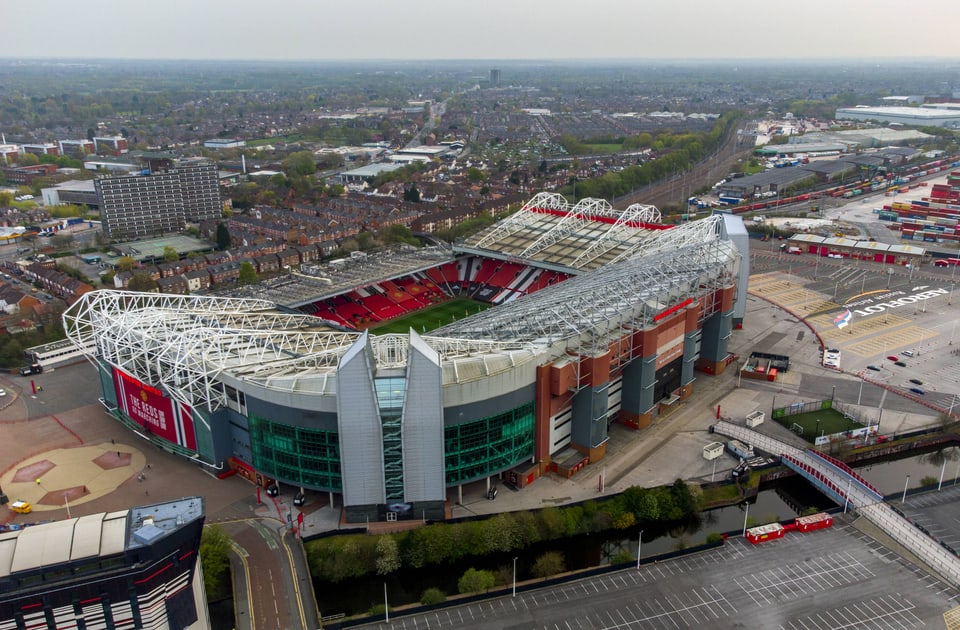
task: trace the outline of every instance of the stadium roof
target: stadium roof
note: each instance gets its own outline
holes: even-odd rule
[[[526,210],[518,220],[508,220],[479,238],[479,242],[499,231],[534,259],[547,256],[588,267],[606,265],[436,330],[421,338],[440,355],[443,385],[469,382],[534,361],[552,360],[569,352],[604,352],[628,330],[654,326],[668,309],[704,299],[701,317],[711,315],[718,288],[733,285],[741,257],[735,246],[721,237],[722,216],[715,216],[667,229],[649,229],[645,220],[658,218],[655,207],[632,207],[621,213],[596,200],[577,204],[574,215]],[[269,299],[145,294],[105,290],[86,294],[63,315],[68,338],[80,349],[97,348],[97,358],[165,391],[176,400],[214,410],[226,405],[225,383],[248,382],[281,392],[336,393],[336,369],[342,356],[363,333],[334,331],[314,316],[278,312]],[[391,334],[368,337],[379,368],[399,368],[405,365],[410,336]],[[538,209],[558,199],[538,196],[530,207]],[[552,246],[570,247],[580,242],[580,255]],[[524,239],[525,220],[530,219],[531,233]]]
[[[341,294],[357,287],[364,287],[379,281],[402,277],[415,272],[431,268],[453,259],[450,250],[435,246],[417,248],[402,246],[399,248],[355,258],[351,257],[323,263],[301,265],[301,272],[296,272],[260,283],[229,290],[219,294],[225,297],[253,298],[267,300],[289,308],[294,308]]]
[[[659,210],[653,206],[634,204],[622,211],[614,209],[606,200],[587,198],[572,206],[562,195],[551,193],[540,193],[524,205],[520,210],[503,221],[455,246],[455,251],[505,259],[523,259],[529,262],[572,273],[595,269],[626,258],[639,249],[648,249],[658,240],[659,232],[673,227],[662,224]]]

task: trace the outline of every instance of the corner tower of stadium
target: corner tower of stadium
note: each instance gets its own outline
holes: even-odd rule
[[[640,429],[694,391],[695,371],[718,375],[729,362],[728,338],[742,320],[746,295],[747,236],[740,218],[723,214],[677,225],[662,225],[658,209],[640,204],[618,211],[602,200],[585,199],[574,205],[557,194],[540,193],[516,213],[408,272],[391,267],[331,294],[336,279],[318,278],[309,300],[284,292],[257,298],[159,295],[111,291],[89,292],[63,315],[71,342],[86,350],[101,377],[104,405],[122,423],[169,450],[228,473],[234,471],[262,486],[274,483],[330,493],[331,504],[343,502],[347,521],[444,518],[465,484],[499,478],[522,487],[550,470],[568,476],[604,458],[611,423]],[[455,299],[466,296],[491,307],[429,331],[377,335],[370,325]]]

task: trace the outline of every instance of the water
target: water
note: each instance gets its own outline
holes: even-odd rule
[[[368,611],[373,605],[383,605],[385,583],[391,608],[418,602],[423,591],[433,586],[451,595],[456,594],[458,578],[469,568],[491,570],[498,576],[498,588],[511,583],[514,555],[517,559],[517,581],[530,580],[530,569],[538,557],[549,550],[562,552],[567,570],[573,570],[605,565],[618,553],[625,552],[636,558],[639,528],[625,531],[615,531],[541,543],[523,551],[472,558],[455,563],[417,570],[406,569],[387,576],[372,576],[334,584],[313,581],[321,611],[325,615],[340,613],[350,615]],[[641,555],[646,558],[703,543],[710,532],[741,532],[748,516],[750,526],[793,518],[809,507],[824,509],[836,506],[802,479],[792,476],[762,489],[748,510],[743,504],[711,510],[688,522],[670,528],[644,525]],[[909,488],[919,488],[923,476],[939,480],[942,466],[944,471],[944,485],[953,484],[960,475],[960,446],[943,449],[934,449],[897,460],[876,463],[857,468],[858,473],[885,494],[900,493],[909,474]]]
[[[903,459],[874,463],[856,469],[859,474],[884,494],[888,495],[903,492],[905,484],[911,489],[919,488],[921,479],[925,477],[931,477],[939,481],[942,469],[944,485],[953,485],[960,476],[960,447],[951,447],[930,449]],[[909,474],[909,483],[906,479]]]
[[[522,582],[531,578],[530,570],[537,558],[549,551],[559,551],[563,556],[566,568],[574,570],[610,564],[613,557],[622,552],[636,558],[640,528],[630,530],[604,532],[555,541],[542,542],[521,551],[470,558],[454,563],[420,569],[403,569],[388,576],[371,576],[344,581],[336,584],[314,581],[315,592],[323,616],[341,613],[349,615],[365,612],[374,606],[384,604],[384,583],[391,608],[418,602],[424,590],[435,587],[450,595],[457,594],[457,582],[466,570],[472,568],[493,571],[498,579],[498,589],[512,582],[513,558],[517,557],[517,580]],[[751,525],[792,518],[809,505],[823,509],[834,505],[801,479],[783,479],[774,487],[762,489],[755,501],[750,504],[748,513],[743,505],[711,510],[687,522],[669,527],[644,525],[641,556],[649,557],[704,543],[708,533],[741,532],[747,515]]]

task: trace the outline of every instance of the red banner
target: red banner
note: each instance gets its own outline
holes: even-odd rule
[[[146,432],[178,445],[196,451],[196,439],[194,431],[192,409],[187,405],[174,405],[174,401],[164,396],[161,391],[119,370],[113,370],[119,408],[130,418],[144,428]]]

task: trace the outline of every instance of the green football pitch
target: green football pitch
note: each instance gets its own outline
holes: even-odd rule
[[[377,334],[406,333],[412,328],[419,333],[425,333],[447,324],[490,308],[491,305],[465,298],[455,298],[446,302],[414,312],[407,316],[391,320],[368,330]]]

